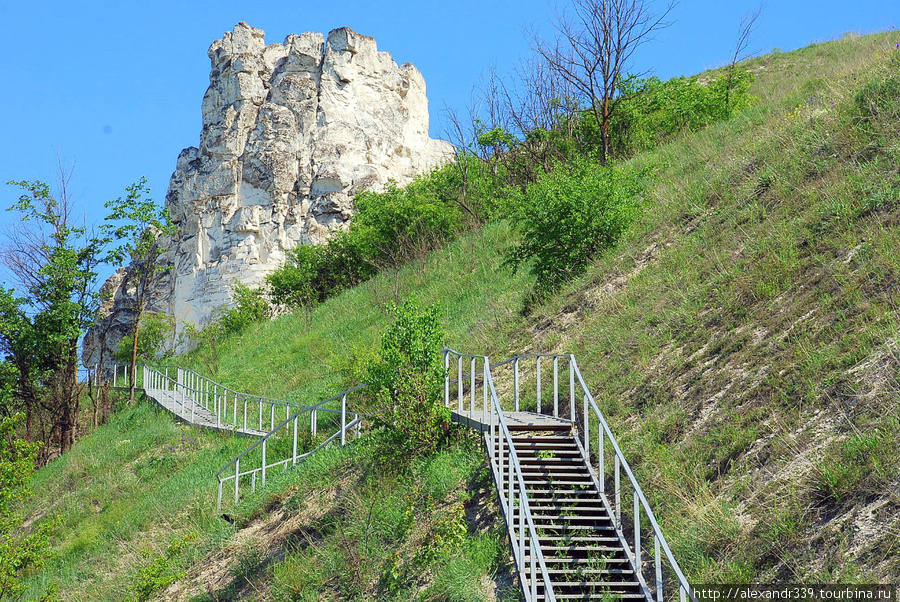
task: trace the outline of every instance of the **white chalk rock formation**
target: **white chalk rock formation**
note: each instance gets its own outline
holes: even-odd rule
[[[173,265],[155,292],[152,310],[174,315],[176,323],[203,324],[216,308],[229,304],[235,282],[255,287],[285,261],[285,252],[300,244],[324,243],[331,231],[342,227],[353,214],[353,195],[362,190],[381,190],[390,178],[401,184],[449,159],[453,152],[450,143],[428,138],[429,118],[424,78],[410,62],[398,67],[389,53],[378,51],[375,40],[343,27],[330,32],[327,38],[317,32],[288,36],[282,44],[265,45],[263,31],[241,23],[210,46],[211,72],[209,86],[202,103],[203,124],[199,148],[189,147],[180,153],[165,202],[180,233],[167,256]],[[115,299],[106,321],[116,322],[116,310],[127,306],[128,291],[112,286]],[[87,361],[99,359],[95,343],[84,350]],[[113,335],[106,345],[114,349],[121,335]]]

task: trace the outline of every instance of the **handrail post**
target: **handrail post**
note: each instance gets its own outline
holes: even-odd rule
[[[450,384],[449,373],[449,350],[444,350],[444,372],[445,376],[444,381],[444,399],[445,407],[449,408],[449,388]]]
[[[584,423],[583,436],[585,452],[588,462],[590,462],[590,432],[588,406],[588,398],[587,394],[584,394],[583,399],[583,419]]]
[[[604,443],[604,433],[598,420],[598,473],[601,493],[605,493],[605,466]]]
[[[555,418],[559,418],[558,404],[559,400],[558,389],[559,389],[558,382],[558,356],[553,356],[553,415]]]
[[[655,550],[656,596],[657,602],[663,602],[663,583],[662,574],[661,551],[659,538],[659,534],[654,534]]]
[[[470,378],[470,398],[471,396],[470,405],[470,412],[474,418],[474,415],[477,389],[476,384],[476,357],[472,355],[470,363],[470,369],[471,373]]]
[[[261,480],[262,478],[261,486],[265,488],[266,482],[266,478],[267,446],[267,438],[264,438],[262,442],[262,455]]]
[[[463,360],[462,356],[458,356],[458,377],[457,381],[458,397],[458,411],[463,412]]]
[[[636,488],[633,487],[634,511],[633,521],[634,527],[634,544],[635,568],[638,573],[642,573],[641,547],[640,524],[640,503]]]
[[[516,357],[513,362],[514,374],[514,411],[519,412],[519,359],[520,358]]]
[[[615,485],[616,515],[616,523],[619,528],[621,528],[621,508],[620,475],[620,460],[618,454],[614,455],[615,474],[614,481]]]
[[[341,399],[341,444],[343,447],[346,443],[346,394],[342,394]]]
[[[293,436],[292,459],[292,465],[296,465],[297,460],[298,438],[298,423],[299,417],[295,415],[293,422]]]
[[[239,489],[240,467],[240,458],[237,458],[235,464],[235,481],[234,502],[235,506],[239,501]]]
[[[574,355],[569,354],[569,361],[570,395],[569,401],[570,411],[570,418],[574,426],[576,417],[575,406],[575,372]]]
[[[484,368],[482,380],[483,390],[483,405],[482,422],[487,424],[488,416],[487,418],[488,408],[488,381],[489,361],[487,355],[484,358]]]

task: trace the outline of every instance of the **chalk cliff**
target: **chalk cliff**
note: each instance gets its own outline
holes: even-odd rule
[[[203,123],[199,145],[180,152],[165,201],[178,231],[165,258],[172,266],[159,280],[151,309],[174,316],[176,323],[203,324],[216,308],[229,304],[235,282],[255,287],[285,261],[285,252],[299,244],[322,244],[331,231],[341,227],[353,216],[353,195],[362,190],[380,190],[390,178],[402,185],[452,156],[451,144],[428,138],[429,118],[424,78],[412,64],[397,65],[389,53],[378,51],[375,40],[343,27],[324,36],[316,32],[288,36],[283,43],[266,45],[263,31],[241,23],[210,46],[210,84],[202,103]],[[106,331],[106,347],[113,350],[126,331],[130,309],[127,268],[114,276],[106,286],[111,297],[105,316],[85,339],[85,359],[89,364],[98,361],[101,335]]]

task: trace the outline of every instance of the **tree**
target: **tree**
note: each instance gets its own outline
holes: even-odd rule
[[[67,189],[68,177],[63,173],[59,195],[52,195],[49,186],[42,182],[8,182],[26,191],[10,209],[21,214],[22,224],[9,235],[11,243],[0,258],[17,279],[26,296],[17,299],[11,290],[0,293],[0,347],[14,371],[17,392],[24,407],[28,437],[34,436],[34,419],[50,418],[50,433],[42,428],[42,439],[47,443],[55,433],[60,452],[66,450],[73,444],[77,423],[80,393],[77,379],[78,339],[92,320],[100,301],[96,294],[97,267],[105,240],[88,232],[84,226],[73,224]]]
[[[572,0],[573,15],[558,14],[556,22],[557,38],[552,45],[533,34],[535,49],[551,70],[568,82],[586,104],[586,109],[594,118],[599,126],[601,139],[600,162],[605,166],[612,157],[609,124],[618,103],[617,89],[622,77],[627,71],[634,53],[640,46],[651,39],[653,33],[670,25],[665,20],[674,7],[674,2],[669,4],[658,14],[651,9],[649,0]]]
[[[738,63],[749,57],[746,51],[752,35],[758,26],[757,22],[762,13],[763,6],[761,3],[756,9],[745,14],[742,18],[739,26],[737,38],[733,55],[727,69],[725,90],[724,107],[725,113],[730,113],[731,109],[732,89],[736,86],[739,75],[736,67]]]
[[[104,205],[111,210],[102,229],[120,244],[107,253],[107,261],[120,264],[129,258],[131,262],[127,269],[129,282],[134,287],[133,318],[131,329],[132,344],[129,403],[134,403],[135,387],[135,373],[138,355],[140,322],[149,300],[149,295],[159,276],[167,267],[160,261],[165,250],[162,245],[164,238],[176,234],[178,229],[171,222],[167,209],[158,207],[146,194],[151,191],[146,185],[146,178],[142,177],[140,181],[126,188],[126,195]]]
[[[387,308],[393,320],[383,332],[379,352],[366,361],[362,374],[372,395],[374,407],[386,410],[381,419],[391,435],[392,450],[399,458],[431,452],[438,447],[444,432],[444,423],[449,420],[449,412],[443,405],[443,385],[445,373],[441,353],[446,336],[439,319],[437,307],[431,306],[421,308],[415,298],[409,298],[401,305],[392,304]]]

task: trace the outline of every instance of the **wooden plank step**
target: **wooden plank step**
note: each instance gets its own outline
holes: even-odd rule
[[[634,571],[631,569],[620,569],[577,567],[576,568],[556,569],[547,568],[547,573],[551,575],[564,575],[570,573],[608,575],[624,576],[633,575]]]
[[[560,552],[564,551],[569,552],[606,552],[619,553],[623,551],[621,545],[607,546],[600,545],[596,546],[579,546],[572,545],[568,546],[542,546],[542,551],[546,554],[548,552]]]

